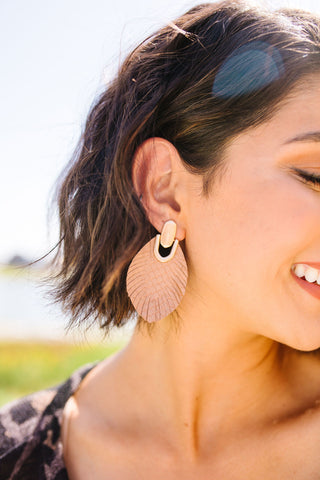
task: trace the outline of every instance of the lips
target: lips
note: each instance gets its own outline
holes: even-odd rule
[[[316,283],[310,283],[306,280],[295,275],[293,271],[291,269],[291,274],[296,282],[297,282],[299,286],[309,293],[314,297],[320,300],[320,286]],[[319,263],[317,264],[309,262],[308,263],[309,265],[314,267],[315,268],[320,268]]]
[[[305,264],[311,267],[313,267],[319,270],[320,270],[320,263],[318,262],[313,262],[307,261],[305,262],[298,262],[301,264]]]

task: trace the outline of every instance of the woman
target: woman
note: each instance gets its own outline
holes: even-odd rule
[[[137,311],[137,325],[128,346],[99,364],[84,366],[60,386],[25,397],[1,409],[2,442],[1,478],[94,479],[320,479],[320,364],[317,352],[320,341],[320,19],[306,12],[289,10],[270,12],[237,1],[199,5],[145,41],[128,56],[115,79],[92,107],[79,147],[58,190],[61,230],[58,283],[54,294],[72,314],[71,324],[76,325],[93,316],[105,330],[122,325]]]

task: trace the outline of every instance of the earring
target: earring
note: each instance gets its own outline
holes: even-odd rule
[[[176,224],[172,219],[164,223],[162,231],[150,240],[136,255],[133,259],[128,269],[126,282],[127,288],[127,292],[138,314],[148,322],[153,322],[162,319],[176,309],[185,293],[188,274],[186,260],[177,239],[175,239],[176,228]],[[165,255],[170,248],[170,252]]]

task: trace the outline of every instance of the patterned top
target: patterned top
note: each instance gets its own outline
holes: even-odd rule
[[[85,365],[78,369],[64,382],[56,386],[36,392],[9,403],[0,409],[0,480],[69,480],[63,460],[62,450],[63,446],[60,437],[60,431],[63,409],[69,397],[76,391],[85,375],[100,362],[96,362]]]

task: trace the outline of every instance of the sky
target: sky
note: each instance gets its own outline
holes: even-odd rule
[[[19,254],[30,260],[38,258],[46,253],[56,244],[58,237],[57,221],[53,219],[48,223],[48,208],[55,181],[62,169],[68,161],[77,142],[90,106],[95,96],[104,83],[114,75],[120,63],[134,46],[158,28],[202,1],[168,0],[120,0],[116,1],[104,0],[28,0],[0,0],[0,56],[1,60],[0,97],[0,263],[7,263],[14,255]],[[295,6],[320,13],[320,3],[316,0],[268,0],[270,7]]]

